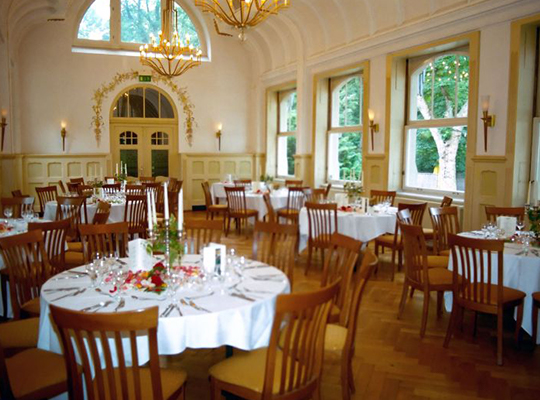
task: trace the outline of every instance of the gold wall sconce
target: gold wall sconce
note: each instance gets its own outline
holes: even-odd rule
[[[482,114],[481,120],[483,121],[484,129],[484,148],[487,153],[487,137],[488,127],[494,127],[496,118],[495,115],[489,115],[490,95],[481,96]]]
[[[217,130],[218,129],[215,135],[218,140],[218,150],[221,151],[221,145],[222,129],[222,125],[220,122],[217,126]]]
[[[62,147],[62,151],[65,152],[65,142],[67,133],[66,128],[66,124],[63,120],[61,123],[61,129]]]
[[[1,120],[0,124],[1,130],[1,150],[3,153],[4,147],[5,129],[7,125],[7,111],[6,109],[2,109],[1,114]]]
[[[370,109],[368,111],[369,125],[371,137],[371,142],[372,152],[374,149],[374,132],[378,132],[379,130],[379,124],[374,123],[374,111]]]

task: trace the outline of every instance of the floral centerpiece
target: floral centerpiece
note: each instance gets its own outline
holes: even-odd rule
[[[345,183],[343,187],[348,196],[349,202],[353,202],[360,196],[363,191],[363,187],[361,183],[357,181],[349,181]]]
[[[184,243],[178,228],[177,221],[173,214],[169,220],[168,233],[165,224],[159,225],[155,225],[153,228],[154,238],[149,241],[147,249],[149,254],[156,253],[166,253],[167,247],[167,238],[169,242],[169,260],[171,267],[177,264],[179,265],[184,252]]]
[[[527,216],[530,222],[530,230],[534,232],[536,239],[540,238],[540,208],[537,206],[528,206],[526,210]]]
[[[273,181],[275,179],[271,176],[267,174],[262,174],[260,177],[260,181],[265,183],[265,184],[268,188]]]
[[[127,181],[127,174],[125,173],[118,173],[120,174],[115,174],[115,179],[118,181],[123,182]]]

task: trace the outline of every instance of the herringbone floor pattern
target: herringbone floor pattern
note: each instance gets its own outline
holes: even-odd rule
[[[435,309],[436,298],[432,297],[427,333],[424,339],[419,338],[422,298],[422,294],[417,293],[408,301],[403,318],[399,321],[396,317],[402,286],[403,274],[397,274],[395,283],[389,281],[389,258],[382,256],[378,275],[369,282],[361,307],[354,362],[356,390],[353,399],[473,399],[477,398],[496,399],[540,399],[540,349],[534,351],[530,336],[524,333],[521,349],[516,349],[512,337],[512,318],[508,315],[506,329],[504,366],[497,367],[495,353],[496,349],[495,320],[488,316],[479,318],[476,338],[472,333],[472,315],[466,315],[464,330],[451,340],[450,349],[444,349],[442,345],[447,326],[449,315],[445,313],[441,319],[437,319]],[[210,366],[224,358],[226,352],[222,349],[190,350],[179,355],[161,358],[164,366],[185,368],[188,372],[187,399],[192,400],[210,399],[210,394],[207,373]],[[330,354],[326,357],[322,388],[323,399],[341,399],[341,392],[339,381],[340,372],[338,358]],[[239,253],[247,256],[251,255],[251,239],[231,233],[223,242],[236,248]],[[320,261],[306,279],[303,274],[306,257],[303,253],[296,264],[295,285],[304,280],[315,282],[319,279]],[[185,217],[204,218],[204,213],[188,213]]]

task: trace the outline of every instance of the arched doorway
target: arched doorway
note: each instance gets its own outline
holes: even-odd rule
[[[152,176],[168,176],[179,177],[180,173],[178,157],[178,115],[174,104],[166,93],[153,85],[136,85],[128,88],[119,93],[112,105],[110,113],[110,141],[114,172],[116,163],[123,162],[127,167],[129,177]]]

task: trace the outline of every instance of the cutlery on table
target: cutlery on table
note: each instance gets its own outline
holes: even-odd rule
[[[210,313],[210,311],[204,308],[200,307],[190,299],[189,303],[183,298],[179,299],[184,306],[189,306],[193,308],[198,311],[202,311],[205,312]]]
[[[125,300],[122,296],[118,304],[114,310],[114,312],[118,312],[119,310],[125,306]]]
[[[236,297],[244,300],[252,302],[256,301],[256,300],[243,294],[235,292],[236,293],[231,293],[230,296]]]
[[[113,301],[109,300],[110,301],[103,302],[103,301],[97,304],[87,307],[84,308],[79,311],[83,312],[87,312],[92,311],[94,312],[100,309],[104,308],[113,303]]]
[[[86,288],[82,288],[72,293],[69,293],[52,300],[53,301],[57,301],[61,299],[63,299],[67,297],[73,297],[78,295],[81,294],[86,291]]]
[[[253,290],[246,287],[245,287],[242,289],[246,292],[251,293],[271,294],[275,294],[276,293],[271,291],[257,290]]]
[[[95,291],[100,294],[105,295],[111,298],[116,299],[116,297],[115,296],[111,294],[106,292],[99,288],[95,288]]]
[[[42,291],[46,292],[50,292],[65,291],[78,290],[81,288],[79,287],[65,287],[61,288],[57,288],[45,289]]]
[[[173,307],[174,310],[175,308],[178,312],[180,316],[183,316],[183,314],[180,309],[180,307],[176,304],[174,304]]]
[[[131,295],[131,298],[136,300],[147,301],[162,301],[167,300],[164,298],[153,298],[139,297],[135,295]]]
[[[161,313],[160,317],[164,318],[167,317],[171,310],[172,310],[173,304],[171,304],[173,303],[169,304],[165,310]]]
[[[195,296],[185,296],[185,299],[190,300],[196,300],[201,298],[213,296],[216,293],[212,290],[211,292],[206,294]]]

